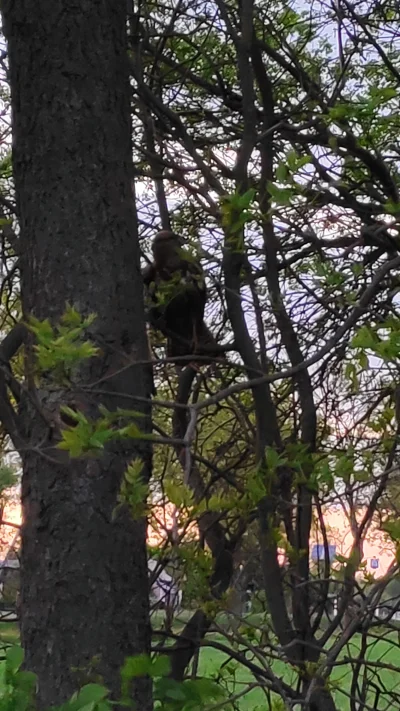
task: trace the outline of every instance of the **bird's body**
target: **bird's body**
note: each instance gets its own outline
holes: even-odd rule
[[[167,354],[171,359],[191,355],[207,355],[211,357],[220,354],[221,350],[204,322],[204,313],[207,296],[206,284],[201,266],[190,253],[183,251],[180,237],[166,230],[157,234],[153,242],[154,261],[145,268],[143,274],[148,312],[148,321],[167,338]]]

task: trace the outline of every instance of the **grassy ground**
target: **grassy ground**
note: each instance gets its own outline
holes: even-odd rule
[[[0,646],[2,643],[11,644],[18,644],[19,640],[19,633],[17,624],[14,622],[0,622]]]
[[[367,650],[365,650],[365,658],[370,664],[368,671],[368,679],[379,689],[387,691],[385,696],[382,692],[376,706],[375,689],[368,699],[371,707],[380,711],[400,708],[399,704],[390,700],[387,695],[388,690],[395,691],[400,695],[400,672],[396,671],[396,666],[400,671],[400,647],[397,633],[379,629],[375,631],[375,639],[370,639]],[[356,635],[340,655],[338,664],[331,674],[331,686],[337,707],[342,711],[349,711],[351,687],[353,677],[351,660],[360,657],[361,636]],[[242,711],[259,711],[266,708],[265,694],[262,688],[251,688],[255,681],[251,673],[237,664],[233,679],[231,674],[228,687],[231,694],[239,694],[246,692],[237,703]],[[198,673],[208,677],[220,677],[229,659],[228,655],[208,646],[204,646],[200,655]],[[271,667],[274,673],[295,688],[297,677],[291,668],[283,661],[273,661]],[[211,639],[228,646],[227,637],[214,634]],[[251,615],[247,619],[256,625],[260,623],[257,615]],[[185,613],[180,621],[180,627],[187,618]],[[359,678],[362,685],[362,673]]]
[[[350,693],[352,676],[350,663],[345,661],[346,655],[355,656],[359,654],[360,640],[356,638],[349,649],[342,656],[342,664],[333,671],[331,679],[335,701],[340,711],[347,711],[350,707],[348,694]],[[397,643],[397,634],[394,640],[379,640],[369,649],[366,655],[369,660],[392,665],[400,668],[400,649]],[[206,676],[215,676],[229,657],[226,655],[210,647],[202,649],[199,666],[199,674]],[[385,689],[395,690],[400,694],[400,674],[386,669],[378,669],[369,673],[369,677],[375,676],[374,681]],[[265,696],[262,688],[255,688],[249,690],[240,700],[240,709],[244,711],[265,708]],[[238,666],[234,680],[230,685],[231,693],[236,694],[248,688],[254,680],[251,674]],[[282,678],[288,683],[295,683],[296,678],[292,670],[283,662],[272,663],[273,672]],[[388,702],[388,697],[382,697],[376,709],[391,709],[396,707]],[[370,702],[375,700],[371,697]]]
[[[255,681],[250,672],[237,664],[235,669],[230,671],[227,687],[230,694],[245,694],[237,701],[241,711],[260,711],[266,708],[266,700],[262,688],[250,688]],[[359,656],[361,637],[354,637],[350,645],[340,657],[340,665],[335,668],[331,677],[336,704],[341,711],[348,711],[350,707],[348,695],[351,689],[351,665],[346,658]],[[364,656],[371,662],[400,668],[400,648],[396,632],[380,637],[377,633],[378,639],[370,644]],[[223,678],[227,671],[226,664],[229,658],[225,653],[208,646],[204,646],[200,653],[198,673],[202,676]],[[377,668],[370,671],[368,675],[378,687],[394,690],[400,695],[400,674],[392,669]],[[4,643],[8,645],[18,643],[19,636],[17,624],[2,622],[0,626],[0,647]],[[295,676],[292,670],[282,661],[276,661],[271,665],[274,673],[284,679],[288,683],[295,682]],[[398,705],[388,701],[388,697],[382,697],[377,706],[374,706],[374,698],[369,699],[372,707],[381,710],[398,708]],[[215,633],[210,639],[228,646],[227,638]],[[162,618],[159,613],[153,621],[154,628],[161,626]],[[177,624],[178,630],[188,616],[184,615]]]

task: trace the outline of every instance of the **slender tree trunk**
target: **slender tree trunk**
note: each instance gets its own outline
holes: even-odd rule
[[[32,375],[33,357],[29,343],[26,352],[26,381],[18,414],[23,464],[22,498],[23,512],[21,575],[21,630],[27,666],[39,675],[38,703],[42,707],[60,703],[85,681],[102,679],[114,695],[118,694],[120,666],[126,656],[150,649],[145,520],[133,520],[124,508],[115,512],[122,474],[133,457],[142,457],[145,477],[150,473],[150,451],[138,442],[121,442],[108,447],[103,457],[71,459],[55,447],[59,438],[59,406],[72,398],[87,416],[96,417],[100,402],[110,409],[120,407],[142,410],[141,429],[149,431],[149,408],[141,403],[150,393],[151,377],[146,365],[147,352],[136,224],[131,190],[130,91],[126,61],[126,0],[18,0],[4,0],[3,9],[4,28],[8,42],[13,118],[13,165],[21,234],[21,286],[23,314],[58,322],[68,302],[83,314],[98,314],[90,334],[102,352],[79,370],[69,389],[49,375],[35,388]],[[151,708],[151,690],[148,680],[137,682],[133,693],[141,711]]]

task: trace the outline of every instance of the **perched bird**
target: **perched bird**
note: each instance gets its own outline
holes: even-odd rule
[[[213,336],[204,322],[204,315],[207,293],[204,276],[200,263],[188,252],[183,249],[184,242],[180,236],[168,229],[157,233],[152,243],[153,261],[143,271],[148,320],[152,327],[160,331],[167,339],[167,357],[178,359],[190,355],[200,355],[209,356],[211,361],[217,356],[224,352],[224,348],[217,344]],[[203,357],[201,363],[208,362]]]

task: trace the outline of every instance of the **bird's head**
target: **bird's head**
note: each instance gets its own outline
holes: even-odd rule
[[[179,257],[180,251],[184,244],[184,241],[182,237],[170,230],[162,230],[156,234],[152,244],[152,251],[156,265],[160,267],[171,264],[181,257]]]

